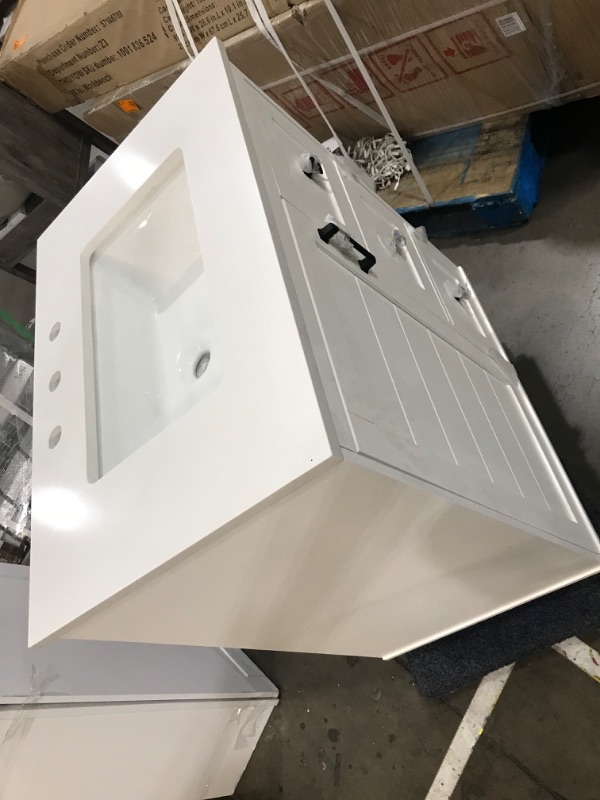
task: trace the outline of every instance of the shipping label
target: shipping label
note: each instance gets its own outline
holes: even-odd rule
[[[526,27],[521,18],[517,12],[513,12],[508,14],[497,17],[495,21],[505,38],[520,34],[526,30]]]
[[[72,25],[67,34],[57,35],[48,45],[48,49],[37,57],[37,69],[77,102],[114,89],[178,62],[186,56],[174,30],[167,5],[160,0],[149,0],[142,3],[106,3],[103,8],[81,20],[79,28]],[[253,25],[244,0],[182,0],[181,7],[197,45],[201,47],[215,36],[226,39]]]

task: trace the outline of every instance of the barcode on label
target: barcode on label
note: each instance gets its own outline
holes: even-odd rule
[[[509,37],[523,32],[527,29],[518,13],[514,12],[496,18],[496,22],[504,36]]]

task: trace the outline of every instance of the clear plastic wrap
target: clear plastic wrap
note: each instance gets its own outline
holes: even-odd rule
[[[517,111],[521,112],[600,93],[600,2],[596,0],[489,0],[479,3],[466,0],[371,0],[369,4],[354,0],[333,0],[341,20],[365,64],[388,111],[405,138],[426,135]],[[385,132],[375,101],[323,0],[308,0],[270,19],[279,39],[305,79],[339,135],[349,142]],[[259,25],[226,40],[229,59],[321,140],[331,135],[285,58],[268,39],[268,31]],[[101,131],[122,139],[174,81],[188,62],[182,62],[97,99],[85,119]]]
[[[596,34],[600,26],[600,3],[594,0],[494,0],[477,4],[469,0],[407,0],[400,5],[391,0],[373,0],[368,5],[355,0],[334,0],[339,15],[400,132],[407,137],[430,134],[518,110],[536,108],[600,90],[600,42]],[[376,104],[323,0],[312,0],[274,18],[271,22],[291,59],[310,80],[309,84],[338,133],[350,140],[381,133],[386,129],[363,109],[376,110]],[[319,138],[327,135],[317,113],[289,69],[287,62],[267,40],[256,27],[226,42],[231,60]]]
[[[23,562],[29,551],[31,492],[31,449],[33,386],[33,347],[0,322],[0,561]]]
[[[83,116],[84,120],[97,130],[121,142],[171,86],[188,65],[189,61],[185,60],[112,92],[106,94],[94,101],[87,103]]]

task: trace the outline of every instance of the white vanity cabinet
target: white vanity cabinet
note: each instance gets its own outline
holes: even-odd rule
[[[3,800],[107,800],[198,800],[232,795],[277,700],[277,689],[242,652],[205,648],[98,642],[60,642],[32,649],[27,649],[28,567],[0,564],[0,795]]]
[[[391,657],[600,570],[600,548],[594,533],[463,271],[454,265],[373,193],[341,159],[331,154],[227,62],[219,43],[210,44],[47,231],[39,244],[30,641],[34,643],[57,637],[260,648]]]

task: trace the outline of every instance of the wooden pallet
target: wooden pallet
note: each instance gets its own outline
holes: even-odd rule
[[[402,178],[398,189],[388,188],[381,191],[380,195],[414,226],[426,226],[429,235],[434,237],[460,235],[522,224],[529,218],[537,201],[544,158],[532,143],[529,116],[511,116],[493,122],[479,124],[417,140],[410,145],[415,162],[433,197],[435,206],[426,206],[413,176],[409,173]]]

